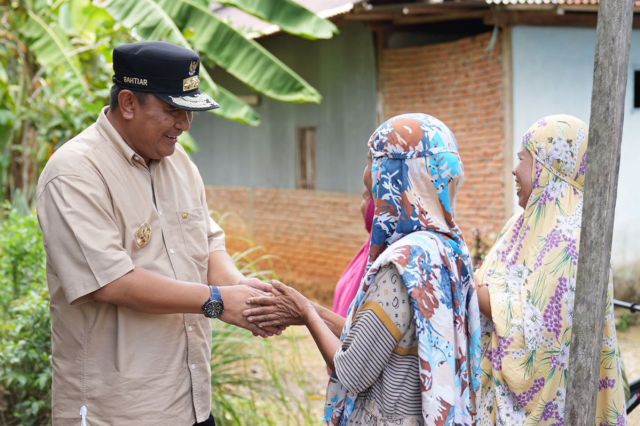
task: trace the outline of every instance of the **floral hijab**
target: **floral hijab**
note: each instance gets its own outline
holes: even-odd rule
[[[456,424],[469,425],[473,424],[475,390],[479,387],[480,331],[478,300],[473,286],[470,255],[452,214],[455,192],[462,179],[463,173],[454,135],[442,122],[426,114],[404,114],[390,119],[381,125],[370,138],[369,147],[372,158],[373,195],[375,210],[367,271],[349,311],[341,339],[345,340],[367,291],[381,267],[390,264],[395,265],[410,295],[418,337],[423,418],[426,425]],[[345,425],[353,411],[357,395],[348,393],[334,372],[328,385],[325,421],[332,425]]]
[[[533,156],[533,190],[524,211],[514,216],[507,224],[476,275],[476,283],[488,285],[493,320],[487,324],[488,335],[483,336],[482,385],[478,407],[478,425],[563,425],[573,305],[575,289],[586,164],[587,126],[580,119],[567,115],[553,115],[537,121],[523,136],[523,145]],[[626,424],[625,407],[612,304],[612,290],[610,286],[607,304],[608,314],[604,328],[597,413],[597,424],[606,425]]]

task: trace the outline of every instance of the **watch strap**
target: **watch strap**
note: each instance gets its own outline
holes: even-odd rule
[[[209,285],[210,292],[210,296],[208,300],[204,303],[201,309],[204,315],[209,318],[218,318],[222,314],[224,310],[224,306],[221,294],[219,287]]]

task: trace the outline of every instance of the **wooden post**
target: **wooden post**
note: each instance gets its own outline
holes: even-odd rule
[[[617,190],[617,185],[624,114],[624,102],[627,78],[634,0],[600,0],[597,23],[597,36],[589,132],[588,165],[586,179],[573,322],[573,331],[567,388],[567,400],[565,410],[565,424],[575,426],[594,426],[595,416],[606,293],[609,277],[611,245]]]

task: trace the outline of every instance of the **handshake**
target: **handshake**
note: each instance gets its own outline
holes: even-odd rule
[[[224,311],[219,318],[224,322],[247,329],[257,336],[268,337],[279,334],[287,327],[291,325],[304,325],[315,308],[314,304],[298,291],[276,280],[266,283],[254,278],[247,278],[233,286],[219,286],[224,304]]]

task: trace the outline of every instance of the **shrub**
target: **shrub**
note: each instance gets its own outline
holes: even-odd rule
[[[0,343],[0,418],[5,425],[40,425],[49,423],[51,374],[50,357],[50,328],[48,294],[46,290],[46,261],[42,237],[35,213],[30,212],[24,213],[18,208],[5,207],[2,215],[5,219],[0,222],[0,333],[2,337]]]
[[[45,289],[31,291],[13,303],[10,312],[10,320],[1,324],[3,337],[0,343],[0,385],[4,390],[6,412],[5,421],[7,425],[44,425],[50,423],[51,356],[49,302],[48,294]]]
[[[12,301],[18,299],[30,291],[46,288],[46,261],[42,236],[35,214],[22,214],[17,210],[4,207],[5,220],[0,223],[0,320],[6,319]]]

